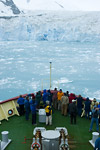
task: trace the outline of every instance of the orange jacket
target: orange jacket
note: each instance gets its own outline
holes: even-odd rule
[[[58,92],[57,95],[58,101],[60,101],[62,96],[64,96],[64,93],[62,92]]]

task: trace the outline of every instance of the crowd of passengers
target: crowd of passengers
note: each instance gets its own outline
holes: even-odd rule
[[[71,114],[73,110],[74,115],[73,114],[71,122],[72,124],[73,122],[73,117],[74,117],[74,123],[76,123],[76,121],[75,119],[77,114],[81,117],[85,116],[88,120],[91,117],[92,111],[94,107],[95,106],[99,108],[100,110],[100,103],[97,102],[95,97],[92,101],[87,97],[85,100],[81,95],[76,96],[75,94],[71,93],[68,92],[70,91],[63,92],[61,88],[58,92],[57,88],[56,87],[53,91],[44,89],[43,92],[39,91],[36,94],[36,95],[32,93],[27,95],[26,98],[23,98],[21,94],[19,98],[17,101],[17,102],[19,105],[19,111],[20,115],[26,114],[26,120],[30,119],[29,118],[29,115],[30,109],[33,113],[33,115],[36,111],[36,109],[43,108],[44,108],[49,104],[45,103],[48,101],[50,106],[54,108],[54,109],[61,110],[61,114],[65,116],[67,116],[68,113]],[[99,120],[99,125],[100,123],[100,113],[98,110]],[[34,108],[33,106],[32,104],[34,104]],[[74,106],[75,103],[75,108]]]

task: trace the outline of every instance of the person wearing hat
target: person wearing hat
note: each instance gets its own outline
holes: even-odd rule
[[[73,98],[72,103],[69,104],[69,108],[70,118],[70,122],[72,125],[74,121],[74,124],[76,124],[76,120],[77,112],[76,99],[75,101]]]
[[[91,132],[93,127],[93,123],[96,122],[96,131],[99,132],[99,127],[98,118],[99,112],[99,108],[95,105],[93,109],[92,110],[92,115],[90,127],[89,132]]]

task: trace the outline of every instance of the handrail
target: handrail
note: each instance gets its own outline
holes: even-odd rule
[[[20,97],[18,96],[11,98],[0,102],[0,104],[6,103],[6,102],[18,99]],[[22,97],[25,97],[29,94],[23,94]],[[85,97],[81,97],[85,100],[87,99]],[[52,94],[54,90],[50,90],[51,92]],[[78,95],[74,95],[77,97],[78,97]],[[89,99],[89,100],[93,101],[90,99]],[[29,93],[32,94],[34,93]],[[42,89],[42,91],[43,91],[43,90]]]
[[[6,103],[6,102],[18,99],[20,97],[18,96],[11,98],[0,102],[0,104]],[[28,94],[23,94],[22,97],[26,97],[27,95]]]

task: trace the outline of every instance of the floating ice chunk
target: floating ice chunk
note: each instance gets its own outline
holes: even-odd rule
[[[19,49],[21,48],[17,49],[13,49],[13,52],[17,52],[24,51],[24,49]]]
[[[0,81],[0,86],[4,85],[8,83],[9,83],[13,82],[11,81],[15,79],[13,78],[8,78],[10,77],[2,79]]]
[[[2,62],[6,61],[6,59],[0,59],[0,62]]]
[[[54,79],[53,84],[56,84],[61,83],[61,84],[65,83],[69,83],[74,82],[64,77],[59,80],[55,80]]]
[[[18,63],[24,63],[24,61],[18,61]]]
[[[66,78],[61,78],[59,81],[59,83],[66,83],[73,82],[71,81]]]

